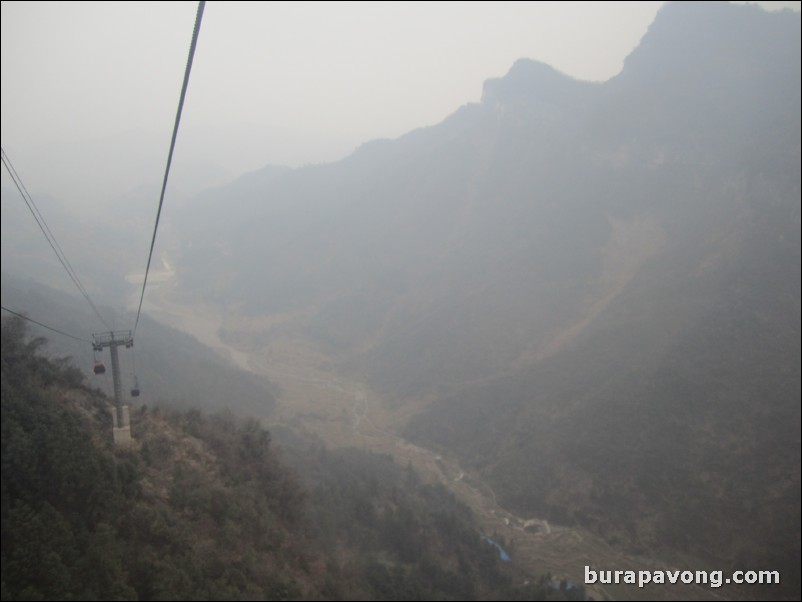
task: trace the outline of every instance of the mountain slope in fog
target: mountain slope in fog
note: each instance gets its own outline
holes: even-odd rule
[[[185,287],[244,314],[281,316],[248,338],[266,345],[276,336],[297,336],[326,348],[342,369],[367,378],[394,406],[427,403],[405,428],[407,436],[456,453],[485,471],[509,504],[524,512],[544,512],[558,521],[581,522],[630,545],[681,550],[735,566],[780,566],[792,592],[799,588],[800,343],[800,14],[766,13],[755,7],[710,3],[674,3],[664,7],[620,75],[601,85],[575,81],[540,63],[519,60],[505,77],[486,82],[482,103],[463,107],[442,123],[393,140],[368,143],[343,162],[282,173],[254,192],[237,183],[202,199],[185,219],[206,235],[186,242],[180,271]]]
[[[119,350],[123,396],[136,386],[141,389],[142,396],[134,400],[144,404],[169,403],[177,407],[197,407],[207,409],[235,408],[260,416],[268,414],[274,408],[277,387],[264,378],[239,370],[189,334],[159,323],[143,313],[133,349]],[[70,334],[89,339],[92,333],[106,330],[83,299],[3,273],[2,278],[2,302],[5,307],[34,319],[61,326]],[[104,360],[109,367],[109,351],[93,354],[90,343],[54,334],[31,324],[31,332],[49,337],[47,349],[52,356],[72,358],[92,385],[113,396],[111,369],[99,376],[93,374],[94,359]],[[101,306],[102,316],[119,330],[132,325],[134,316]]]

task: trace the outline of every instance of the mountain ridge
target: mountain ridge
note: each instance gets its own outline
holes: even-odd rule
[[[250,231],[234,239],[218,238],[213,270],[226,282],[206,297],[224,306],[233,297],[247,327],[228,333],[266,350],[287,336],[322,349],[336,369],[365,380],[379,393],[407,437],[470,461],[514,507],[589,526],[625,546],[681,550],[741,566],[777,563],[798,591],[799,528],[800,266],[800,15],[718,3],[666,4],[620,74],[604,83],[577,82],[538,62],[519,61],[504,78],[489,81],[481,104],[464,106],[441,123],[389,141],[369,143],[339,163],[286,174],[251,198]],[[189,251],[182,258],[185,279],[201,263]],[[258,327],[257,315],[284,317],[279,326]],[[187,279],[188,288],[204,295],[203,287]],[[751,516],[741,535],[732,528]]]

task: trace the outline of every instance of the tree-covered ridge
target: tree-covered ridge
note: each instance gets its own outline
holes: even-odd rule
[[[20,320],[2,322],[2,599],[17,599],[533,599],[583,595],[581,591],[561,592],[552,588],[547,577],[536,578],[500,561],[497,550],[482,541],[468,510],[443,488],[422,483],[412,469],[397,468],[390,458],[349,450],[294,450],[294,458],[305,474],[303,481],[272,448],[270,434],[253,419],[243,420],[226,411],[209,417],[197,411],[181,412],[141,407],[133,411],[135,449],[120,453],[111,446],[109,400],[82,385],[79,371],[69,365],[35,355],[44,340],[28,340]]]
[[[136,468],[129,458],[117,458],[108,450],[99,449],[93,425],[110,427],[111,419],[102,396],[77,387],[82,377],[75,368],[40,358],[34,354],[43,343],[42,339],[25,341],[23,323],[19,320],[4,320],[2,332],[2,599],[65,599],[132,598],[135,594],[125,577],[124,550],[119,544],[118,514],[126,508],[126,498],[136,486]]]

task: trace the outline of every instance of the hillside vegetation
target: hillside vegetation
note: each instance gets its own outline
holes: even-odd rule
[[[195,410],[183,412],[138,408],[133,417],[136,446],[128,453],[111,448],[109,400],[101,393],[84,387],[80,372],[68,363],[38,357],[42,339],[27,340],[21,320],[2,322],[2,599],[143,599],[513,599],[582,597],[581,590],[554,590],[546,577],[536,578],[500,561],[497,550],[481,540],[468,510],[442,488],[421,483],[413,471],[396,467],[390,459],[351,450],[329,452],[320,446],[302,456],[308,474],[302,479],[284,464],[271,444],[271,436],[255,420],[239,420],[229,413],[206,416]]]

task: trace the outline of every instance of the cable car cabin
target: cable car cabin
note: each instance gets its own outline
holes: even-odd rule
[[[95,375],[100,375],[105,373],[106,369],[104,363],[101,361],[95,361],[93,369]]]
[[[133,397],[137,397],[140,395],[140,391],[139,388],[132,388],[130,392],[132,398]]]

